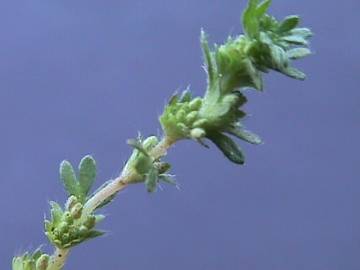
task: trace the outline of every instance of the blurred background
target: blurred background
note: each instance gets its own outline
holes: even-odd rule
[[[357,29],[360,2],[355,0],[301,1],[274,0],[270,12],[279,17],[295,13],[301,15],[305,26],[311,27],[316,34],[312,43],[314,54],[296,65],[307,72],[309,78],[303,83],[276,74],[266,76],[264,93],[249,93],[248,113],[252,115],[246,122],[247,128],[261,135],[266,144],[257,147],[242,143],[248,162],[242,167],[233,165],[214,147],[207,150],[190,141],[181,142],[168,154],[181,187],[180,191],[170,186],[150,196],[141,184],[124,191],[105,212],[109,216],[100,227],[110,232],[105,237],[94,240],[74,249],[65,269],[114,270],[160,269],[249,270],[360,270],[360,160],[358,139],[360,135],[359,46],[360,36]],[[240,33],[240,15],[246,4],[246,0],[170,0],[106,0],[1,0],[0,5],[0,166],[1,173],[0,200],[1,211],[0,224],[0,269],[8,269],[13,255],[47,242],[42,230],[44,214],[48,212],[48,200],[66,201],[65,194],[58,178],[58,164],[65,158],[76,164],[85,154],[93,154],[98,163],[98,185],[117,175],[131,151],[125,140],[136,136],[139,130],[145,135],[159,133],[159,125],[157,120],[167,99],[175,90],[184,89],[189,83],[196,94],[204,93],[205,83],[199,40],[201,26],[209,33],[211,42],[221,43],[228,35]],[[51,251],[51,245],[44,245],[45,250]]]

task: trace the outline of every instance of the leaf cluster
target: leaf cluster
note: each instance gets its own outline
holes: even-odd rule
[[[80,162],[79,167],[79,172],[77,176],[73,167],[70,162],[66,161],[66,160],[61,163],[60,168],[60,177],[69,196],[75,196],[81,203],[85,203],[88,198],[89,191],[94,183],[96,178],[96,163],[93,157],[87,154]]]
[[[64,208],[64,210],[57,202],[50,202],[51,208],[49,220],[45,220],[45,233],[51,243],[52,243],[59,248],[69,248],[90,239],[103,235],[105,232],[95,230],[95,225],[99,222],[104,219],[104,215],[96,215],[92,213],[83,213],[83,209],[84,205],[91,196],[88,196],[96,178],[96,163],[93,157],[87,154],[80,162],[78,168],[78,173],[77,175],[71,163],[65,160],[60,165],[60,178],[69,196]],[[104,202],[98,209],[105,205]]]
[[[263,90],[263,73],[274,70],[296,79],[305,79],[305,74],[291,66],[291,61],[302,58],[310,54],[308,47],[308,40],[312,34],[308,28],[298,28],[300,17],[292,15],[280,21],[266,13],[272,1],[250,0],[242,18],[245,34],[230,38],[223,44],[210,47],[205,32],[201,32],[201,44],[203,51],[208,81],[208,86],[204,97],[192,98],[190,92],[186,91],[181,97],[174,95],[170,100],[160,118],[161,124],[165,133],[170,137],[176,140],[188,138],[193,139],[205,146],[204,138],[212,141],[223,153],[229,160],[237,164],[243,164],[246,160],[240,147],[230,136],[238,138],[252,144],[261,144],[261,139],[257,135],[245,129],[243,122],[246,114],[243,108],[247,101],[244,92],[244,88],[252,88],[258,90]],[[196,104],[193,108],[190,104]]]
[[[89,214],[83,215],[83,206],[77,197],[73,195],[68,199],[64,209],[56,202],[50,202],[51,208],[50,220],[45,220],[45,233],[50,242],[59,248],[64,249],[72,247],[85,241],[102,235],[105,233],[94,229],[97,224],[104,219],[104,215],[99,215]]]
[[[274,17],[266,13],[270,5],[271,1],[267,0],[261,3],[257,0],[251,0],[243,14],[243,24],[246,35],[244,36],[252,42],[247,50],[250,57],[255,68],[262,72],[269,72],[270,69],[277,71],[295,79],[303,80],[307,77],[303,72],[291,66],[291,61],[303,58],[311,54],[309,47],[309,39],[312,35],[311,29],[305,28],[299,28],[300,21],[300,17],[296,15],[291,15],[286,17],[282,20],[278,20]],[[255,88],[261,90],[263,84],[258,84]],[[261,81],[261,75],[259,72],[256,79]]]

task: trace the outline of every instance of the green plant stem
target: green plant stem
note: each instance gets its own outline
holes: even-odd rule
[[[120,175],[109,184],[102,189],[97,192],[92,198],[88,200],[83,209],[83,217],[94,211],[101,203],[115,194],[126,188],[137,175],[133,172],[125,165],[125,166]],[[69,254],[70,249],[65,250],[56,248],[53,255],[51,257],[50,265],[48,270],[61,270],[65,263]],[[165,136],[149,153],[153,159],[157,159],[166,155],[168,150],[176,141],[170,138]]]
[[[123,170],[120,175],[109,184],[99,191],[90,199],[86,203],[83,210],[85,215],[93,212],[103,201],[127,187],[129,184],[136,176],[132,171],[128,170],[127,165]],[[155,160],[161,157],[166,155],[168,148],[175,142],[168,137],[164,137],[152,150],[150,154]]]
[[[48,270],[61,270],[65,264],[66,261],[69,254],[70,249],[62,249],[56,248],[52,256],[51,257],[48,268]]]
[[[105,200],[110,197],[114,194],[124,189],[128,186],[131,179],[133,179],[134,175],[130,173],[122,173],[122,174],[105,187],[97,192],[85,205],[83,211],[83,216],[85,216],[92,212]]]

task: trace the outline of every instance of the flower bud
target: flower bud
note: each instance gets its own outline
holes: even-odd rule
[[[81,203],[76,203],[72,208],[70,214],[71,212],[71,216],[75,219],[79,219],[81,216],[83,207]]]
[[[90,230],[86,227],[87,226],[81,225],[79,229],[79,233],[80,237],[81,237],[85,236],[88,232]]]
[[[206,133],[204,129],[199,128],[195,128],[191,130],[190,135],[191,137],[195,139],[199,139],[205,137]]]
[[[36,270],[46,270],[48,266],[49,259],[49,255],[45,254],[44,254],[40,256],[36,262]]]
[[[177,121],[182,122],[185,120],[186,115],[186,111],[182,109],[180,109],[176,114]]]
[[[74,220],[74,219],[70,212],[69,211],[65,211],[63,215],[63,219],[66,223],[70,225],[71,224],[73,224]]]
[[[64,233],[68,232],[69,228],[69,225],[65,222],[64,221],[59,224],[57,229],[58,229],[60,233]]]
[[[69,233],[66,233],[62,234],[60,239],[62,240],[62,243],[69,243],[67,242],[71,241],[70,234]]]
[[[179,123],[176,125],[178,129],[179,128],[182,132],[187,132],[188,131],[188,127],[184,124],[183,123]]]
[[[143,146],[146,151],[149,151],[158,144],[159,140],[156,136],[151,136],[147,138],[143,141]]]
[[[65,205],[65,208],[70,211],[73,206],[78,202],[78,200],[76,196],[73,195],[69,197]]]
[[[193,127],[201,127],[206,124],[207,124],[208,121],[205,119],[200,119],[198,120],[197,120],[193,123]]]
[[[185,120],[186,124],[192,124],[196,119],[198,115],[198,112],[197,111],[193,111],[191,112],[187,115]]]
[[[199,110],[202,104],[202,99],[198,97],[196,98],[194,98],[189,104],[189,106],[190,110],[194,111],[195,110]]]

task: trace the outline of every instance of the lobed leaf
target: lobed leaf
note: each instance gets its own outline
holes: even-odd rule
[[[79,184],[83,195],[85,198],[88,194],[96,178],[96,163],[93,157],[89,155],[86,155],[81,161],[79,165]]]
[[[60,165],[60,177],[63,183],[66,190],[70,196],[74,195],[78,197],[80,195],[79,188],[76,176],[74,170],[72,166],[68,161],[64,160]]]

